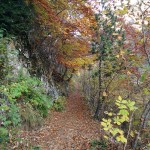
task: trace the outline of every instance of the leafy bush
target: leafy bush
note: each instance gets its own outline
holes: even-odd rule
[[[8,65],[6,68],[6,64],[8,63],[7,53],[6,44],[7,41],[6,38],[3,38],[4,31],[5,30],[0,28],[0,83],[4,80],[6,75],[7,75],[8,71]]]
[[[13,64],[9,63],[14,61],[10,59],[12,55],[16,58],[16,54],[17,50],[13,50],[9,52],[7,46],[10,42],[11,43],[13,36],[7,37],[6,33],[8,30],[1,27],[0,28],[0,81],[0,149],[4,149],[1,147],[6,147],[7,141],[11,139],[10,135],[14,137],[18,137],[11,131],[13,131],[18,128],[21,124],[24,124],[27,129],[32,128],[34,128],[38,126],[41,126],[43,121],[43,117],[45,117],[48,115],[48,111],[52,104],[51,98],[48,96],[46,94],[44,87],[39,79],[32,77],[22,75],[22,70],[19,72],[17,69],[18,75],[19,76],[14,76],[13,71],[14,67]]]
[[[45,90],[42,85],[41,81],[34,77],[33,78],[27,77],[22,77],[22,75],[19,79],[21,80],[19,81],[25,83],[25,88],[23,92],[22,93],[22,98],[24,99],[25,103],[29,103],[33,105],[32,106],[35,110],[39,111],[39,112],[42,117],[46,117],[48,114],[48,109],[52,106],[52,102],[50,97],[46,95]],[[22,99],[18,99],[19,102]]]
[[[8,140],[8,130],[5,128],[4,127],[0,127],[0,143],[2,143],[4,141]]]
[[[30,128],[33,128],[37,126],[41,126],[43,117],[45,117],[48,115],[48,111],[51,106],[52,106],[52,102],[50,97],[46,95],[45,91],[41,82],[41,81],[34,77],[25,77],[20,74],[19,76],[10,80],[9,84],[3,85],[0,86],[0,137],[0,142],[2,142],[6,141],[6,136],[8,139],[8,133],[10,129],[18,126],[22,124],[23,123]]]
[[[65,109],[66,99],[64,96],[60,96],[57,100],[54,101],[53,105],[53,109],[57,111],[63,111]]]
[[[28,103],[24,106],[22,106],[21,110],[20,108],[20,113],[22,120],[22,121],[24,128],[29,129],[29,128],[32,129],[34,128],[42,125],[43,119],[39,112],[33,109],[32,105],[29,103]]]
[[[130,100],[125,100],[120,96],[119,96],[115,103],[117,107],[118,113],[109,112],[105,112],[108,116],[108,118],[107,119],[103,118],[101,122],[101,125],[105,133],[104,138],[111,141],[116,141],[122,143],[127,143],[127,141],[130,135],[133,139],[134,133],[135,132],[131,130],[131,124],[134,111],[138,108],[135,106],[135,102]],[[128,131],[126,131],[126,127],[124,130],[122,127],[126,122],[128,126],[128,128],[127,126]],[[125,135],[125,133],[126,132],[129,134]]]

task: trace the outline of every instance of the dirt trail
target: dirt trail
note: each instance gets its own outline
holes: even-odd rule
[[[83,100],[80,95],[77,92],[70,95],[67,102],[66,109],[64,112],[52,112],[51,117],[46,119],[44,126],[39,130],[37,131],[32,131],[30,134],[30,138],[32,142],[33,145],[40,145],[41,149],[44,150],[88,150],[90,143],[93,139],[98,139],[99,135],[98,127],[98,123],[92,119],[92,118]]]

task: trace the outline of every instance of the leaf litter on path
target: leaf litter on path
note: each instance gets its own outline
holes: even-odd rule
[[[67,101],[66,108],[64,112],[58,112],[52,111],[50,117],[46,118],[45,121],[44,126],[38,130],[29,132],[27,137],[30,142],[33,146],[39,146],[43,150],[88,150],[90,146],[90,142],[95,139],[99,139],[99,130],[98,126],[99,126],[98,122],[93,120],[87,107],[83,99],[78,93],[73,93],[71,94],[70,94]]]

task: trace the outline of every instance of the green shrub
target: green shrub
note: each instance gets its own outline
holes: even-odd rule
[[[107,146],[107,143],[104,141],[93,140],[91,143],[91,145],[90,150],[106,150]]]
[[[46,117],[48,113],[48,109],[52,106],[52,102],[50,97],[46,95],[46,94],[43,87],[42,83],[37,78],[33,77],[34,78],[28,77],[19,76],[19,78],[14,82],[10,82],[12,83],[6,86],[1,86],[0,89],[3,94],[8,98],[8,102],[9,102],[11,106],[9,109],[12,107],[11,111],[18,111],[16,110],[12,110],[12,109],[16,109],[19,107],[15,108],[15,106],[18,104],[26,105],[26,104],[30,103],[32,106],[34,110],[39,111],[39,112],[42,117]]]
[[[0,143],[4,142],[2,141],[7,141],[8,139],[8,130],[4,127],[0,127]]]
[[[40,146],[32,146],[30,150],[41,150]]]
[[[43,121],[43,119],[39,112],[35,110],[34,109],[31,104],[28,103],[20,109],[20,114],[22,119],[22,123],[24,127],[24,128],[28,129],[32,129],[38,127],[40,127],[42,125]]]
[[[34,77],[28,77],[22,76],[21,73],[18,77],[11,79],[10,77],[10,81],[9,84],[3,85],[0,86],[0,142],[1,142],[5,143],[9,137],[6,135],[7,131],[11,130],[16,127],[20,126],[22,124],[29,128],[34,128],[38,126],[41,126],[43,121],[43,117],[45,117],[48,115],[48,111],[52,106],[52,102],[50,97],[46,95],[45,91],[41,82],[41,81]]]
[[[60,96],[57,100],[54,101],[53,105],[53,109],[57,111],[61,111],[65,110],[66,98],[64,96]]]
[[[41,81],[34,77],[33,78],[29,77],[22,77],[22,75],[19,79],[21,82],[25,82],[26,87],[22,93],[22,96],[25,102],[28,103],[32,104],[33,108],[38,111],[39,111],[39,112],[42,117],[46,117],[48,113],[49,108],[53,105],[52,104],[51,97],[46,95],[45,90],[42,85]]]

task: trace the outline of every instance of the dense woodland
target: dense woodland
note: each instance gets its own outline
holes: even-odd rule
[[[60,148],[54,147],[59,150],[88,150],[150,150],[150,47],[150,4],[149,0],[0,0],[0,150],[14,149],[19,150],[54,150],[50,146],[45,148],[35,145],[38,143],[31,142],[29,136],[25,138],[25,133],[35,131],[39,133],[43,126],[45,127],[44,120],[50,116],[63,118],[56,121],[55,128],[61,128],[56,124],[61,124],[60,120],[70,123],[68,118],[75,118],[74,111],[81,120],[76,124],[73,120],[73,124],[87,127],[89,134],[98,135],[97,139],[91,136],[88,145],[77,139],[73,142],[79,142],[82,147]],[[53,125],[53,119],[46,122],[50,129]],[[95,127],[96,122],[98,132],[95,134],[92,127]],[[49,137],[49,141],[54,141],[53,137]],[[67,133],[71,132],[68,128]],[[80,132],[85,135],[86,139],[86,133]]]

